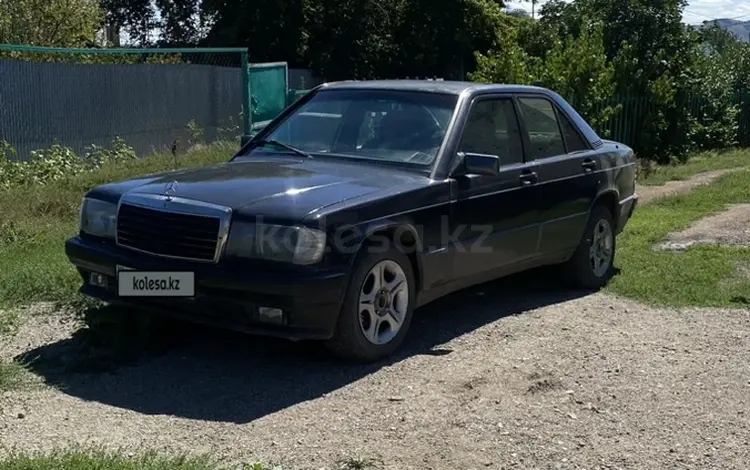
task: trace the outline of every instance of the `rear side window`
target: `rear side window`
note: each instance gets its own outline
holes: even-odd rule
[[[564,141],[560,129],[557,118],[557,114],[552,104],[548,99],[538,98],[521,97],[519,101],[522,116],[525,123],[531,145],[530,154],[531,159],[543,159],[565,154],[566,153]]]
[[[579,151],[591,150],[590,148],[585,142],[575,128],[571,121],[562,113],[558,113],[562,130],[567,148],[568,153]]]

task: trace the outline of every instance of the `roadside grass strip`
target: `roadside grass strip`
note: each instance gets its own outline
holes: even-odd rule
[[[750,307],[750,278],[738,278],[738,274],[750,261],[750,249],[743,247],[733,247],[718,245],[694,245],[681,252],[662,252],[652,249],[655,245],[665,240],[669,233],[685,230],[690,224],[703,218],[726,210],[729,205],[750,202],[750,172],[746,169],[724,175],[708,185],[696,188],[691,193],[663,198],[638,208],[636,214],[618,239],[616,266],[620,271],[607,287],[607,291],[656,305],[672,306],[719,307]]]

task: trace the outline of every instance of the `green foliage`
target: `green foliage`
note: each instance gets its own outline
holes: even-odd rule
[[[740,129],[740,123],[750,122],[750,46],[719,27],[708,27],[698,31],[685,27],[681,22],[684,0],[668,0],[657,3],[650,0],[577,0],[570,2],[555,0],[544,5],[540,22],[525,18],[502,21],[494,48],[486,53],[476,53],[477,70],[469,75],[470,79],[483,82],[539,84],[560,93],[605,137],[623,141],[644,158],[662,163],[684,160],[690,151],[724,148],[740,144],[750,144],[750,128]]]
[[[126,143],[124,139],[117,137],[112,141],[110,148],[107,148],[94,145],[89,146],[85,155],[86,169],[90,171],[99,168],[108,163],[116,163],[135,160],[137,157],[135,150]]]
[[[592,126],[601,127],[622,108],[610,103],[615,91],[614,72],[614,65],[608,62],[603,50],[603,23],[585,21],[588,25],[577,37],[569,36],[562,41],[556,41],[543,62],[537,65],[535,73],[540,84],[566,97],[581,114],[587,117]]]
[[[0,359],[0,392],[3,392],[21,387],[28,380],[27,371],[20,365],[14,362],[5,362]],[[4,468],[2,462],[0,459],[0,468]]]
[[[98,448],[92,448],[54,451],[50,453],[41,453],[27,454],[14,451],[0,458],[0,469],[5,470],[230,470],[282,470],[282,466],[272,466],[262,463],[244,463],[230,466],[219,464],[215,459],[205,455],[195,457],[181,456],[165,456],[153,451],[149,451],[142,454],[127,457],[123,454],[102,450]]]
[[[696,148],[707,149],[729,147],[739,143],[739,131],[740,105],[744,102],[749,102],[750,96],[747,92],[750,78],[750,47],[739,41],[732,34],[717,26],[709,26],[698,33],[698,46],[694,51],[695,92],[689,109],[692,122],[691,136]]]
[[[151,452],[135,457],[126,457],[121,455],[99,451],[76,451],[61,451],[48,454],[27,455],[14,453],[0,459],[0,467],[4,470],[56,470],[60,469],[73,470],[211,470],[219,468],[206,458],[170,457],[164,457]]]
[[[468,73],[469,80],[485,83],[497,83],[530,84],[534,79],[532,59],[524,50],[519,43],[519,31],[514,22],[508,21],[505,26],[498,30],[494,49],[485,54],[479,52],[475,52],[476,64],[476,71]]]
[[[95,41],[97,31],[103,23],[104,15],[97,2],[86,0],[0,0],[0,44],[19,44],[64,47],[84,47],[88,41]]]
[[[122,139],[118,137],[113,140],[110,149],[93,145],[88,148],[86,153],[83,157],[77,156],[72,149],[56,144],[47,149],[32,151],[29,161],[17,161],[11,158],[15,155],[15,150],[6,142],[0,140],[0,188],[8,188],[16,186],[35,185],[42,185],[101,168],[105,164],[132,160],[136,158],[135,150]]]
[[[181,54],[169,53],[123,54],[97,53],[92,49],[92,53],[68,52],[43,52],[2,49],[0,53],[0,59],[42,63],[67,63],[83,65],[100,64],[115,64],[119,65],[136,64],[178,64],[188,62],[192,57]]]
[[[498,22],[503,15],[497,2],[489,0],[402,0],[330,0],[316,1],[308,0],[299,2],[303,12],[302,27],[304,32],[298,56],[319,75],[329,80],[357,78],[361,79],[390,77],[441,76],[452,75],[473,62],[473,50],[485,50],[493,44]],[[255,57],[254,45],[250,44],[251,57]],[[268,50],[263,50],[261,57],[268,55]],[[215,27],[223,27],[220,21]]]
[[[586,21],[588,25],[577,37],[570,35],[564,38],[547,37],[547,47],[542,57],[534,57],[522,46],[519,38],[523,31],[528,37],[530,31],[539,29],[539,24],[528,20],[507,21],[505,27],[498,32],[495,49],[486,54],[476,53],[477,70],[469,75],[470,80],[491,83],[537,84],[554,90],[565,97],[595,126],[604,124],[620,109],[610,104],[615,87],[614,78],[614,65],[608,61],[603,48],[603,24]]]
[[[194,120],[190,120],[186,126],[190,134],[190,144],[198,144],[203,142],[204,138],[204,131]]]

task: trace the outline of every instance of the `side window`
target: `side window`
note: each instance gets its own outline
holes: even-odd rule
[[[524,97],[519,99],[520,108],[528,132],[531,145],[530,154],[532,159],[542,159],[565,154],[566,152],[564,143],[554,108],[551,102],[545,99]]]
[[[482,100],[474,103],[470,111],[463,133],[459,147],[460,152],[496,155],[500,158],[500,165],[505,165],[523,162],[523,146],[514,105],[510,98],[501,98]]]
[[[579,133],[575,130],[574,126],[566,116],[560,113],[558,113],[562,130],[564,135],[568,153],[580,151],[590,150],[590,146],[588,146]]]

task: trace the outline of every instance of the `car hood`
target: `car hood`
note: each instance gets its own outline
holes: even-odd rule
[[[304,160],[273,157],[268,159],[245,159],[213,166],[178,170],[103,186],[93,191],[101,193],[102,198],[112,200],[129,193],[166,195],[169,185],[172,196],[218,204],[232,208],[234,214],[284,219],[300,219],[313,212],[327,206],[381,191],[392,191],[402,185],[411,186],[429,183],[429,178],[425,175],[405,170],[370,165],[318,160]]]

